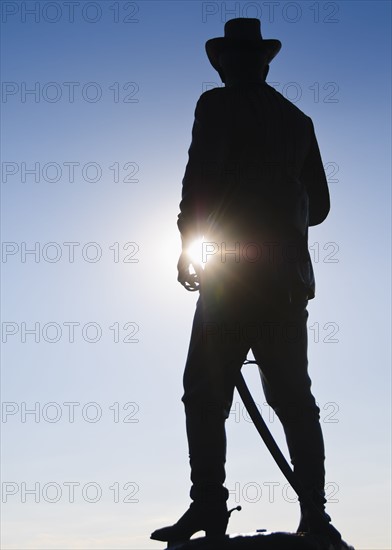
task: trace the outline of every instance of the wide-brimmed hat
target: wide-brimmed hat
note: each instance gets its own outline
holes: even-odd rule
[[[207,41],[205,46],[207,55],[211,64],[219,73],[222,77],[222,68],[219,62],[219,54],[228,47],[232,47],[256,49],[265,52],[268,64],[277,54],[282,46],[280,41],[276,39],[263,39],[261,32],[261,23],[259,19],[253,18],[237,18],[226,21],[224,29],[224,37],[213,38]]]

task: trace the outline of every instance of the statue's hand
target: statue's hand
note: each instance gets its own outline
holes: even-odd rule
[[[190,267],[191,263],[189,257],[187,253],[183,251],[180,256],[178,262],[177,267],[178,271],[178,275],[177,279],[184,288],[189,291],[195,291],[199,290],[200,283],[198,275],[195,273],[190,273]]]

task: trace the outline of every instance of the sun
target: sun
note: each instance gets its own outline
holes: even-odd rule
[[[199,268],[204,269],[206,261],[203,252],[203,246],[205,242],[204,237],[200,237],[192,242],[190,246],[187,249],[187,253],[190,259],[193,268],[196,272]]]

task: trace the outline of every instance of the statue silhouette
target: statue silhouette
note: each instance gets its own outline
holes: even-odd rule
[[[308,247],[308,227],[319,224],[327,217],[330,207],[328,187],[312,120],[265,82],[271,60],[280,51],[280,41],[262,39],[259,19],[241,18],[226,21],[224,37],[210,40],[205,44],[208,58],[226,86],[202,93],[197,103],[187,166],[184,177],[178,222],[183,248],[178,264],[178,280],[187,290],[199,290],[184,377],[184,402],[191,472],[191,506],[174,525],[156,530],[150,538],[164,541],[187,540],[197,531],[204,530],[207,536],[224,535],[230,514],[227,509],[228,490],[224,487],[226,451],[225,423],[231,408],[236,376],[251,349],[259,366],[266,400],[282,422],[294,471],[328,521],[325,506],[324,444],[319,418],[320,411],[312,394],[307,359],[307,304],[315,295],[315,282]],[[195,239],[204,237],[207,260],[204,269],[190,270],[189,246]],[[302,502],[298,532],[322,533],[319,519]]]

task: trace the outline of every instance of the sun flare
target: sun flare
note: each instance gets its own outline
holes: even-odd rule
[[[203,245],[205,241],[204,237],[201,237],[192,242],[190,246],[188,247],[187,252],[191,261],[193,268],[196,270],[200,268],[204,269],[205,265],[205,260],[203,252]]]

